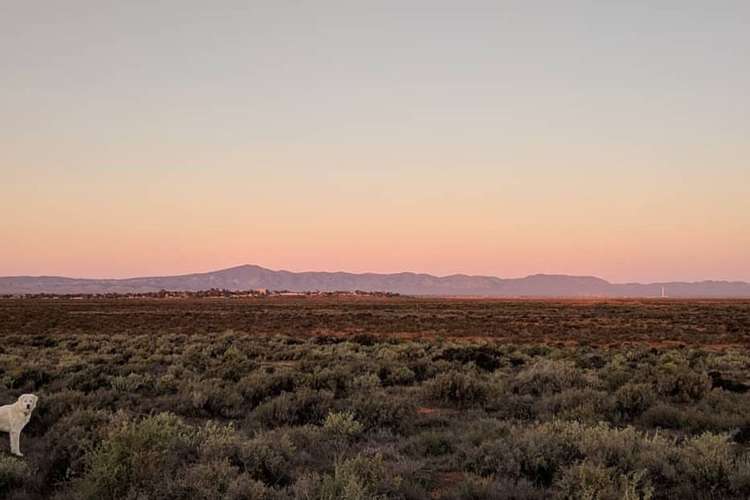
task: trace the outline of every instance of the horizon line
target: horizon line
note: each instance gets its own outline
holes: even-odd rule
[[[127,277],[78,277],[50,274],[30,275],[32,274],[0,276],[0,279],[41,278],[50,278],[95,281],[124,281],[144,279],[170,278],[197,275],[204,275],[244,268],[253,267],[272,272],[284,272],[295,274],[315,273],[322,274],[347,274],[360,276],[367,275],[377,275],[384,276],[403,275],[428,276],[440,279],[455,277],[482,278],[505,280],[520,280],[538,276],[551,277],[581,278],[601,280],[610,285],[656,285],[714,283],[733,283],[750,284],[750,282],[739,279],[714,279],[710,278],[690,281],[686,280],[656,281],[611,281],[593,274],[574,274],[542,272],[513,277],[505,277],[487,274],[469,274],[460,272],[448,274],[434,274],[426,272],[407,271],[389,272],[377,272],[367,271],[363,272],[316,270],[293,271],[286,269],[274,269],[255,264],[247,263],[205,271],[170,274],[139,275]]]

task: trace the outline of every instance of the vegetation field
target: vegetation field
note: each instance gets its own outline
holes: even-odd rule
[[[12,403],[21,393],[37,393],[40,402],[21,438],[22,459],[11,455],[6,434],[0,437],[0,498],[23,499],[409,499],[750,499],[750,301],[534,301],[343,297],[216,299],[0,299],[0,404]]]

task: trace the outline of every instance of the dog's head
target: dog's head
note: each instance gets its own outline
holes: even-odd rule
[[[38,401],[38,396],[31,394],[24,394],[19,397],[17,403],[21,408],[23,412],[27,414],[31,413],[34,409]]]

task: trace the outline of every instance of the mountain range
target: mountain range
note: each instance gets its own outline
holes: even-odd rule
[[[391,292],[410,295],[510,297],[657,297],[662,295],[662,288],[668,297],[681,298],[750,298],[750,283],[737,281],[719,281],[643,283],[611,283],[598,277],[540,274],[520,278],[506,279],[489,276],[473,276],[458,274],[443,277],[406,272],[391,274],[331,272],[293,272],[281,270],[275,271],[255,265],[245,265],[217,271],[174,276],[129,278],[125,279],[84,279],[43,276],[0,277],[0,294],[24,294],[43,293],[66,294],[91,293],[125,293],[154,292],[162,290],[179,291],[196,291],[212,289],[245,290],[260,289],[298,291],[343,291],[354,290]]]

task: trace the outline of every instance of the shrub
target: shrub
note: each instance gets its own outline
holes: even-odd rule
[[[253,408],[266,400],[279,395],[285,392],[294,392],[297,382],[297,377],[291,372],[284,371],[271,373],[264,373],[260,371],[256,371],[241,379],[238,385],[239,390],[246,403]]]
[[[444,404],[453,405],[464,408],[474,406],[481,405],[487,401],[490,393],[488,384],[472,373],[466,373],[455,371],[440,374],[433,379],[425,383],[425,393],[427,398]]]
[[[362,432],[363,426],[354,417],[352,412],[347,411],[345,412],[332,412],[327,415],[323,424],[323,430],[336,439],[343,441],[349,441],[355,438]]]
[[[750,455],[736,458],[734,470],[732,470],[730,478],[732,492],[745,498],[750,497]]]
[[[610,470],[601,466],[584,462],[565,469],[557,486],[559,491],[559,496],[564,499],[569,500],[595,500],[607,498],[614,500],[616,497],[615,485],[612,479],[612,474]]]
[[[231,500],[282,500],[283,498],[272,489],[268,487],[261,482],[255,480],[246,475],[239,475],[232,480],[228,487],[224,498]]]
[[[692,486],[702,491],[717,492],[722,491],[728,493],[732,471],[734,467],[734,459],[727,436],[706,432],[687,441],[682,448],[681,453],[682,472],[691,482]]]
[[[469,449],[459,460],[461,465],[466,470],[482,476],[496,476],[514,480],[521,478],[521,464],[522,458],[519,451],[514,445],[509,436],[504,436],[498,439],[488,440],[475,447]]]
[[[448,433],[431,430],[420,433],[409,440],[407,447],[415,456],[420,457],[426,456],[430,457],[448,455],[454,451],[454,447]]]
[[[238,478],[239,472],[237,468],[232,466],[227,460],[204,463],[195,463],[181,469],[176,478],[170,492],[171,498],[187,498],[199,500],[209,500],[217,498],[228,498],[230,487],[235,486],[235,482]]]
[[[303,379],[305,384],[313,389],[320,390],[325,390],[329,391],[338,397],[345,395],[351,384],[351,373],[347,369],[340,367],[333,368],[325,367],[324,368],[316,367],[312,373],[307,374]]]
[[[27,367],[14,370],[6,376],[10,382],[9,387],[15,389],[19,392],[30,392],[37,391],[49,383],[52,378],[49,371],[45,369],[36,367]]]
[[[450,500],[488,500],[496,497],[493,495],[491,479],[469,476],[458,483],[446,497]]]
[[[243,377],[258,366],[253,361],[249,360],[246,354],[233,345],[232,345],[223,352],[221,360],[216,370],[216,374],[219,378],[233,382],[237,382]]]
[[[271,434],[260,434],[253,439],[241,443],[235,460],[239,465],[241,470],[253,479],[269,485],[285,485],[291,481],[291,472],[292,459],[297,449],[286,435]]]
[[[547,486],[551,485],[561,467],[583,457],[579,447],[581,432],[581,425],[576,423],[567,424],[562,422],[554,422],[550,423],[544,423],[530,429],[525,429],[512,444],[517,447],[520,465],[520,471],[523,477],[538,485]]]
[[[404,365],[399,365],[393,366],[382,367],[379,373],[379,378],[384,386],[407,385],[414,383],[416,377],[414,372],[408,367]]]
[[[213,416],[219,416],[227,418],[237,418],[245,414],[243,407],[243,398],[241,394],[231,386],[223,385],[218,380],[214,383],[208,382],[209,385],[213,385],[213,390],[209,391],[207,400],[203,407]]]
[[[76,479],[82,476],[86,469],[87,460],[103,436],[104,428],[112,416],[105,412],[85,409],[76,411],[59,420],[50,430],[48,434],[49,443],[45,464],[47,479],[54,483]]]
[[[657,403],[645,412],[640,420],[645,427],[671,429],[680,429],[688,427],[689,423],[686,417],[685,412],[669,404],[663,403]]]
[[[590,387],[594,384],[590,378],[586,377],[582,371],[578,369],[570,362],[542,359],[537,361],[532,365],[520,371],[513,382],[513,389],[520,394],[528,394],[536,396],[559,392],[565,389],[574,388]]]
[[[89,397],[81,392],[64,389],[63,390],[41,397],[32,418],[24,429],[24,435],[43,435],[58,421],[65,416],[73,412],[78,408],[89,406]]]
[[[120,392],[127,394],[130,394],[135,392],[142,387],[150,385],[151,381],[148,377],[141,374],[131,373],[127,377],[119,376],[113,377],[111,380],[111,385],[114,390]]]
[[[526,480],[514,481],[505,478],[493,480],[489,478],[474,477],[470,475],[463,480],[445,495],[439,497],[445,500],[542,500],[550,497],[545,490],[539,489]]]
[[[297,500],[316,500],[320,499],[320,489],[322,480],[320,475],[315,472],[307,472],[300,477],[288,490],[290,498]]]
[[[534,406],[533,414],[548,418],[569,419],[581,421],[596,422],[611,414],[612,402],[607,392],[584,388],[582,389],[575,388],[573,389],[566,389],[561,392],[536,398]]]
[[[613,428],[606,424],[586,425],[576,422],[557,421],[537,424],[531,427],[515,426],[506,428],[505,432],[495,439],[486,440],[474,448],[467,449],[461,461],[468,471],[484,476],[497,476],[515,480],[524,478],[540,486],[548,487],[558,481],[561,470],[571,464],[586,459],[594,466],[611,469],[623,474],[645,468],[640,462],[640,455],[646,450],[657,448],[665,449],[674,447],[672,443],[656,436],[648,437],[630,427],[622,429]]]
[[[613,427],[605,423],[600,423],[593,426],[587,426],[578,430],[579,438],[579,448],[582,454],[587,460],[605,467],[611,467],[622,473],[638,469],[640,465],[640,457],[644,450],[649,448],[674,446],[672,442],[655,435],[651,436],[645,435],[631,426],[621,428]]]
[[[279,396],[259,406],[255,411],[255,415],[264,425],[272,427],[283,425],[302,425],[312,423],[318,423],[327,415],[333,404],[333,394],[327,391],[316,391],[306,388],[302,388],[294,393],[283,393]]]
[[[352,409],[358,422],[362,423],[365,430],[370,431],[385,429],[396,432],[405,432],[412,428],[416,409],[412,401],[392,397],[382,390],[357,396],[352,402]]]
[[[592,496],[630,500],[647,498],[728,499],[750,498],[750,396],[745,392],[750,359],[744,348],[718,352],[692,348],[617,346],[621,339],[709,341],[731,321],[734,333],[723,340],[740,345],[742,325],[750,325],[748,304],[659,303],[635,307],[624,304],[492,303],[439,301],[414,309],[415,299],[334,301],[317,298],[288,299],[126,301],[0,300],[0,405],[13,401],[21,391],[39,389],[40,400],[22,439],[24,462],[0,452],[0,497],[12,500],[111,498],[312,500],[327,496],[419,500],[430,498],[527,499]],[[448,344],[455,335],[517,337],[524,345],[478,345],[469,340]],[[447,339],[402,340],[402,333],[431,331]],[[591,346],[566,347],[561,340],[574,338]],[[591,336],[598,331],[606,336],[607,348],[591,347],[602,339]],[[323,330],[347,333],[306,338]],[[359,331],[370,337],[348,342]],[[184,421],[160,410],[186,416]]]
[[[486,371],[493,371],[500,367],[501,363],[497,352],[489,346],[463,346],[462,347],[450,348],[446,349],[437,359],[441,359],[464,364],[471,363],[480,369]]]
[[[535,419],[540,405],[534,397],[530,395],[520,395],[505,391],[501,391],[492,398],[487,405],[487,409],[493,411],[498,418],[509,420],[525,420],[530,421]]]
[[[30,479],[30,471],[26,463],[19,459],[5,455],[0,455],[0,495],[6,495],[16,488],[20,487]]]
[[[319,496],[320,500],[371,500],[379,498],[386,498],[385,493],[392,489],[397,488],[401,481],[400,477],[391,475],[384,462],[382,455],[378,454],[371,456],[359,454],[355,457],[348,460],[337,462],[332,475],[326,475],[321,482]]]
[[[639,384],[628,383],[619,388],[615,395],[615,409],[619,418],[626,420],[630,420],[640,415],[650,408],[655,399],[655,395],[650,385],[641,383]]]
[[[193,445],[193,434],[190,428],[174,415],[168,414],[161,414],[139,421],[131,420],[119,414],[113,422],[108,436],[91,455],[86,474],[78,484],[76,495],[80,498],[99,499],[116,499],[142,495],[154,497],[163,496],[167,483],[166,479],[171,478],[190,453]]]
[[[357,391],[372,391],[377,389],[381,387],[381,383],[380,379],[377,375],[370,373],[371,374],[366,374],[355,377],[352,383],[353,389]]]
[[[612,469],[585,461],[565,469],[557,486],[560,498],[574,500],[595,500],[599,499],[624,500],[650,500],[653,496],[654,490],[649,481],[645,479],[645,471],[617,475]]]
[[[657,381],[657,390],[660,394],[674,399],[679,402],[687,402],[696,401],[704,397],[711,390],[711,381],[706,373],[700,373],[693,371],[686,367],[682,366],[672,369],[658,376]]]
[[[221,425],[214,422],[209,422],[201,428],[195,431],[195,440],[198,445],[199,460],[204,463],[215,463],[223,461],[227,461],[250,479],[272,485],[281,485],[290,483],[291,464],[292,458],[297,451],[288,433],[282,430],[259,433],[250,439],[236,430],[233,425]]]

